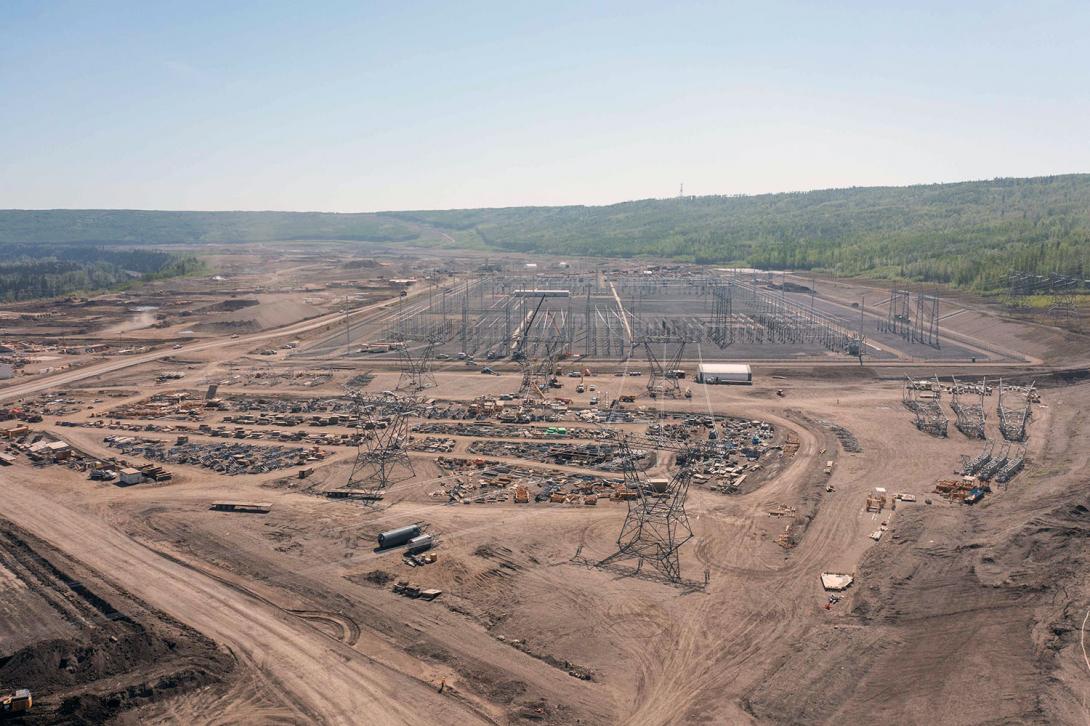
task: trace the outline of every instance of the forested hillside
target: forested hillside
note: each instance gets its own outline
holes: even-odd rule
[[[117,287],[140,280],[157,279],[197,272],[203,269],[199,260],[191,255],[180,255],[148,250],[108,250],[89,245],[33,245],[6,245],[0,249],[0,301],[5,302],[54,297],[80,291],[93,291]]]
[[[862,188],[742,197],[705,197],[640,201],[603,207],[524,208],[397,214],[392,216],[458,230],[473,230],[490,246],[520,250],[573,254],[627,255],[654,254],[701,262],[740,262],[759,267],[836,270],[839,274],[911,278],[985,290],[998,289],[1010,268],[1090,277],[1090,175],[1067,176],[892,188]]]
[[[0,211],[0,243],[61,242],[112,242],[145,243],[336,239],[389,243],[437,244],[453,239],[466,246],[569,255],[634,256],[654,255],[707,263],[739,263],[763,267],[826,270],[844,274],[911,278],[986,291],[1000,288],[1009,269],[1090,277],[1090,174],[904,187],[859,188],[751,196],[645,200],[598,207],[574,206],[348,214],[257,212]]]

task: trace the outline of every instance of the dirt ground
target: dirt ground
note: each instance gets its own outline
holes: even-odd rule
[[[356,449],[340,446],[304,480],[292,469],[228,477],[191,464],[170,465],[172,482],[118,487],[60,465],[34,466],[24,455],[0,471],[4,500],[0,532],[0,688],[33,688],[36,721],[215,723],[550,723],[554,724],[827,723],[1085,723],[1090,702],[1090,665],[1084,649],[1090,609],[1090,496],[1087,492],[1090,383],[1059,381],[1043,391],[1030,423],[1026,470],[973,506],[947,501],[932,490],[982,447],[951,426],[947,439],[916,430],[894,368],[829,371],[782,366],[757,369],[753,386],[693,386],[693,399],[640,400],[629,408],[731,416],[771,423],[779,443],[798,443],[737,495],[691,486],[685,504],[695,537],[681,549],[682,583],[668,583],[628,561],[595,566],[613,552],[628,505],[602,497],[595,506],[551,502],[453,504],[432,495],[444,475],[432,453],[413,453],[415,477],[392,486],[377,504],[328,499],[320,493],[346,482]],[[198,389],[256,361],[253,338],[191,351],[169,366],[156,358],[71,381],[72,410],[31,425],[99,458],[116,454],[102,440],[113,431],[86,427],[106,411],[161,391]],[[336,396],[363,368],[374,369],[367,393],[396,388],[399,374],[387,364],[352,362],[315,387],[224,385],[218,396]],[[511,366],[490,377],[446,362],[425,396],[454,402],[516,390],[520,377]],[[377,550],[377,533],[415,522],[438,538],[435,563],[412,568],[397,550]],[[591,377],[604,401],[642,388],[646,382],[602,373]],[[833,603],[819,580],[822,572],[851,573],[855,583]],[[877,487],[917,498],[867,513],[864,503]],[[226,499],[271,503],[266,514],[214,511],[211,502]],[[406,598],[391,591],[398,579],[443,591],[434,601]],[[999,342],[1027,359],[1048,357],[1018,332]],[[271,340],[329,336],[319,319]],[[184,367],[186,378],[155,386],[156,371]],[[994,397],[988,399],[988,438],[999,439]],[[455,455],[464,456],[474,437],[454,434]],[[591,406],[563,379],[575,410]],[[565,469],[499,456],[494,463]],[[210,411],[203,421],[218,424],[225,414]],[[281,355],[269,367],[295,365]]]

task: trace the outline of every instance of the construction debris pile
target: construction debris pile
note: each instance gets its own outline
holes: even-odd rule
[[[594,505],[599,498],[625,499],[623,480],[611,480],[592,475],[561,472],[462,458],[438,457],[437,462],[441,468],[451,473],[443,488],[430,493],[431,497],[446,498],[451,502],[486,504],[512,501],[517,504],[543,502]]]
[[[459,424],[440,422],[428,422],[413,425],[411,430],[416,433],[470,436],[476,438],[511,438],[534,439],[553,439],[557,438],[597,440],[609,438],[610,434],[606,429],[596,428],[552,426],[540,427],[519,427],[482,422]]]
[[[13,465],[16,455],[23,454],[36,466],[59,465],[78,472],[89,472],[89,478],[95,481],[114,482],[124,485],[130,485],[145,481],[166,482],[172,480],[172,475],[161,467],[153,465],[132,467],[125,460],[112,457],[100,460],[46,433],[33,431],[24,426],[0,429],[0,438],[9,442],[0,455],[0,465]]]
[[[442,437],[426,437],[422,439],[414,438],[410,440],[409,449],[415,451],[420,451],[430,453],[448,453],[452,451],[455,445],[455,440],[450,438]]]
[[[558,421],[567,410],[567,402],[557,399],[547,401],[527,399],[517,399],[513,394],[504,394],[498,397],[483,396],[468,402],[444,401],[430,400],[422,409],[420,416],[426,419],[467,420],[482,420],[495,419],[510,423],[529,423],[537,421]]]
[[[397,582],[392,588],[393,593],[414,599],[434,600],[442,594],[441,590],[429,588],[422,588],[412,584],[408,581],[403,580]]]
[[[145,420],[200,421],[204,415],[205,405],[193,392],[173,391],[156,394],[146,399],[121,405],[102,414],[93,414],[98,418]]]
[[[691,466],[693,484],[721,493],[738,493],[751,474],[763,468],[762,459],[775,452],[783,452],[782,446],[775,444],[776,431],[772,424],[757,420],[748,420],[723,416],[683,416],[678,424],[651,424],[648,428],[648,438],[660,438],[682,443],[700,441],[701,447],[690,454],[678,453],[677,464]]]
[[[318,397],[310,398],[284,397],[258,397],[238,395],[229,395],[216,400],[220,402],[219,407],[236,412],[245,412],[271,414],[346,414],[350,416],[355,414],[357,407],[356,401],[351,396]]]
[[[267,368],[254,368],[237,372],[220,382],[220,385],[229,386],[240,385],[246,387],[312,387],[329,383],[333,378],[333,371],[329,369],[307,370],[286,370]],[[275,354],[274,350],[266,354]]]
[[[485,439],[472,442],[468,448],[469,453],[501,458],[519,458],[542,463],[600,469],[606,471],[621,471],[624,467],[621,449],[614,444],[594,443],[581,444],[569,443],[540,443],[517,441],[498,441]],[[651,463],[653,452],[644,451],[640,456],[641,467],[645,467]]]
[[[79,400],[55,394],[43,394],[32,399],[23,400],[16,406],[8,408],[0,408],[0,421],[17,419],[29,423],[36,423],[42,421],[44,416],[57,416],[68,415],[80,410],[83,404]]]
[[[137,433],[165,433],[202,435],[207,437],[275,441],[289,443],[300,443],[322,446],[357,446],[362,435],[356,433],[309,432],[302,430],[267,430],[200,424],[196,426],[181,424],[139,424],[100,420],[92,422],[59,421],[56,425],[64,427],[77,427],[116,431],[127,431]]]
[[[106,445],[120,451],[127,456],[137,456],[166,463],[196,465],[225,475],[260,474],[285,468],[305,465],[323,460],[330,453],[315,447],[310,448],[271,446],[258,446],[237,443],[227,444],[202,444],[187,442],[171,445],[164,440],[118,436],[108,436],[103,440]]]

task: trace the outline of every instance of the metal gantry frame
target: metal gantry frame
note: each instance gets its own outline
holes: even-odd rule
[[[1000,378],[998,389],[997,411],[1001,434],[1007,441],[1022,442],[1028,438],[1028,423],[1032,414],[1032,405],[1037,399],[1037,392],[1035,386],[1035,381],[1028,386],[1006,386]]]
[[[987,388],[985,379],[979,384],[960,384],[956,378],[952,376],[951,401],[951,407],[956,416],[955,427],[969,438],[986,439],[986,417],[984,399]]]
[[[1045,296],[1045,308],[1049,315],[1059,318],[1078,316],[1077,294],[1090,290],[1090,280],[1053,272],[1045,275],[1022,271],[1013,271],[1008,274],[1006,303],[1011,309],[1024,310],[1031,308],[1028,299],[1033,296]]]
[[[919,430],[934,436],[947,437],[949,420],[941,407],[941,393],[942,389],[937,377],[924,381],[918,381],[906,376],[902,394],[902,402],[908,409],[914,413],[916,426]]]
[[[936,348],[940,348],[939,331],[939,299],[937,295],[919,292],[916,297],[916,311],[912,339],[916,342]]]
[[[895,289],[890,292],[887,315],[884,325],[880,323],[879,327],[883,332],[890,333],[909,339],[912,337],[912,323],[911,292],[903,289]]]

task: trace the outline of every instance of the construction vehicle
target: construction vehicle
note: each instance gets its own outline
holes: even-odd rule
[[[526,322],[513,351],[510,358],[515,361],[519,361],[525,358],[524,348],[534,322],[539,313],[547,295],[542,295],[536,307]]]
[[[6,717],[10,715],[25,713],[31,710],[32,704],[32,696],[30,690],[26,689],[19,689],[12,693],[0,697],[0,715]]]

